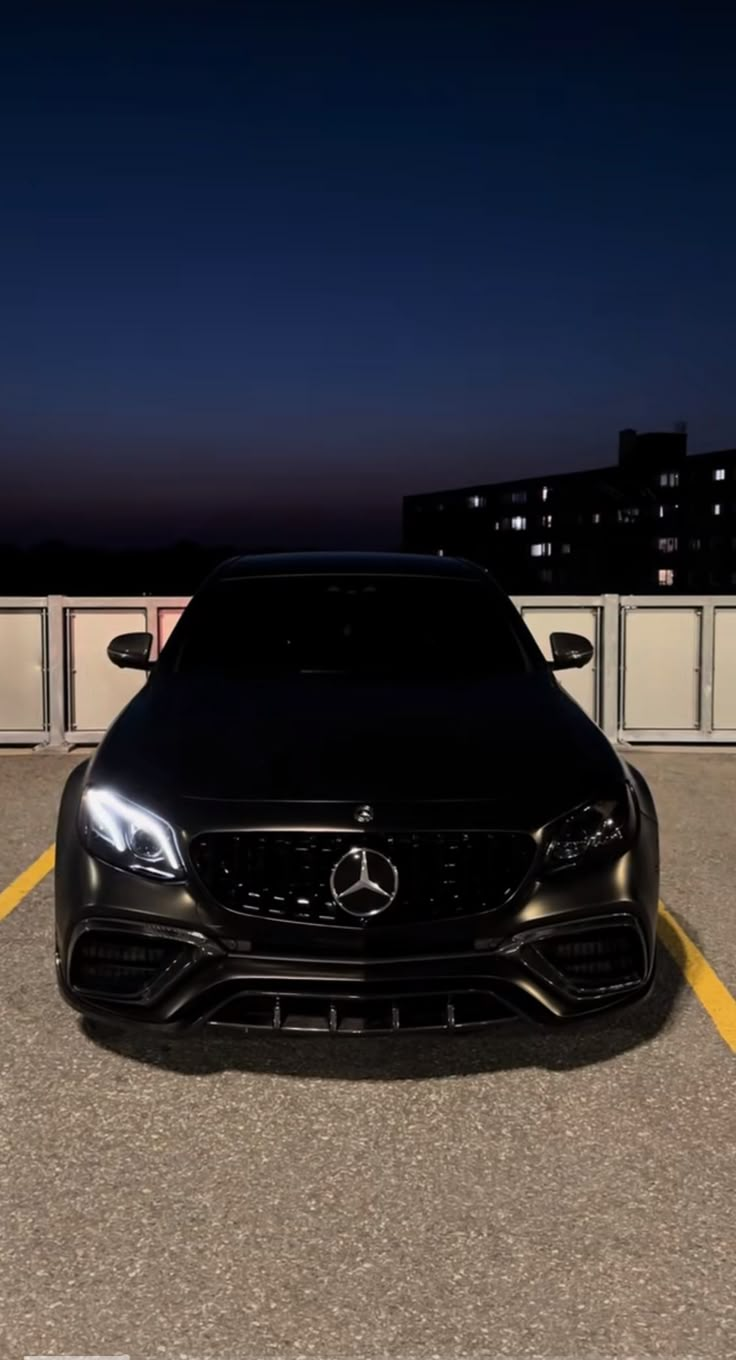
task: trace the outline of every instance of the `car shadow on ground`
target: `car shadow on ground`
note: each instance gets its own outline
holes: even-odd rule
[[[476,1075],[533,1067],[562,1072],[609,1061],[652,1041],[673,1019],[685,979],[670,952],[659,947],[655,984],[647,999],[628,1007],[612,1010],[597,1017],[550,1028],[518,1021],[460,1034],[413,1034],[369,1037],[294,1036],[255,1033],[233,1036],[211,1030],[205,1035],[176,1038],[103,1030],[83,1020],[82,1027],[97,1045],[126,1059],[193,1076],[233,1070],[256,1074],[328,1080],[409,1080]]]

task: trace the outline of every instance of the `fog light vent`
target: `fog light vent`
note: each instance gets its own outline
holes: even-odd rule
[[[646,962],[642,938],[636,927],[624,925],[594,928],[565,935],[551,936],[535,943],[535,948],[545,961],[578,989],[595,989],[616,988],[643,982],[646,969]]]
[[[80,936],[73,951],[70,970],[70,984],[76,991],[129,999],[140,996],[172,965],[182,952],[182,945],[177,941],[113,931],[90,931]]]

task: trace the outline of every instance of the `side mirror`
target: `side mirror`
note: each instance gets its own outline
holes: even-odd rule
[[[581,668],[587,665],[592,659],[594,652],[593,644],[583,636],[565,632],[555,632],[550,635],[550,642],[553,659],[549,664],[552,670],[559,670]]]
[[[151,671],[154,663],[149,659],[153,640],[152,634],[145,632],[123,634],[114,637],[107,647],[107,654],[111,662],[118,667],[137,670]]]

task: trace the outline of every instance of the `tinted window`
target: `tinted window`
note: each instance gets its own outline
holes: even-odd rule
[[[163,665],[186,673],[204,668],[249,673],[257,672],[452,675],[521,672],[530,668],[513,615],[484,583],[415,578],[317,576],[243,579],[218,582],[194,600],[164,653]]]

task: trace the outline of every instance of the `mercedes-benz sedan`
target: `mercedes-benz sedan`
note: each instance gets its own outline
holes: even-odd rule
[[[176,1032],[199,1026],[356,1034],[424,1029],[459,1030],[517,1016],[550,1022],[591,1014],[644,996],[653,980],[659,866],[657,820],[648,787],[558,683],[557,672],[589,663],[593,647],[581,636],[553,633],[548,663],[512,603],[481,568],[457,560],[406,555],[301,555],[245,557],[223,565],[195,595],[155,663],[150,634],[125,634],[109,644],[111,663],[147,671],[147,682],[115,721],[91,760],[71,773],[59,813],[56,870],[56,947],[59,985],[70,1004],[91,1018]]]

